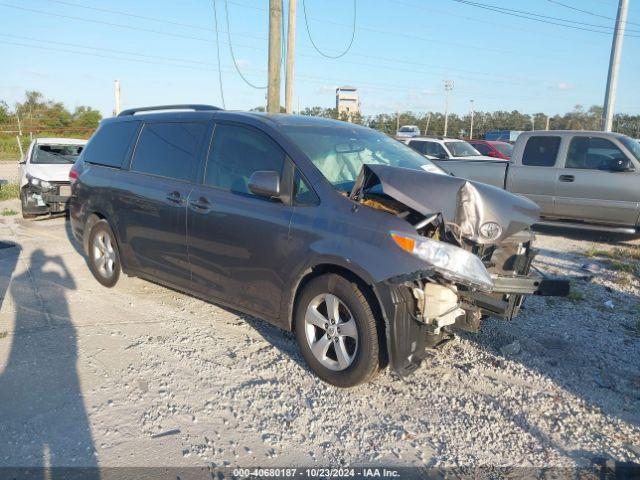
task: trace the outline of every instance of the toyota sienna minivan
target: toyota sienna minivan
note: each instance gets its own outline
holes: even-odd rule
[[[477,331],[486,315],[510,319],[516,315],[526,294],[567,295],[568,282],[529,274],[535,251],[529,226],[538,219],[538,207],[529,200],[494,187],[446,175],[425,157],[382,133],[348,123],[312,117],[224,111],[207,105],[180,105],[130,109],[102,122],[71,171],[70,219],[75,237],[83,244],[93,276],[105,287],[114,287],[121,273],[141,277],[261,318],[295,334],[302,354],[311,369],[324,381],[346,388],[368,380],[387,365],[403,376],[416,369],[427,352],[452,338],[454,328]]]

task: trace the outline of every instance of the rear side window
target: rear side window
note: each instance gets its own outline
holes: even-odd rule
[[[199,153],[207,131],[207,123],[169,122],[165,123],[148,123],[144,125],[137,144],[131,167],[133,171],[186,181],[194,181],[199,165]]]
[[[413,149],[418,152],[424,154],[425,152],[425,142],[419,141],[410,141],[408,145]]]
[[[115,122],[103,124],[97,131],[86,146],[82,156],[83,160],[90,163],[102,165],[110,167],[120,168],[122,165],[138,130],[140,122],[132,121],[127,122]]]
[[[438,143],[434,142],[424,142],[424,153],[428,155],[437,157],[446,158],[447,154],[443,146]]]
[[[251,175],[256,171],[275,171],[281,174],[284,163],[285,155],[278,145],[267,136],[256,130],[239,126],[221,124],[216,126],[206,169],[205,184],[232,192],[253,195],[248,188],[248,182]]]
[[[555,164],[561,140],[561,137],[549,136],[529,137],[525,148],[522,161],[522,165],[533,166],[553,167]]]
[[[492,152],[492,148],[485,144],[472,144],[474,148],[479,151],[482,155],[488,155]]]

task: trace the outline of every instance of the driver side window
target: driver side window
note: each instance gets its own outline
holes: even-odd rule
[[[218,124],[215,129],[205,173],[205,185],[220,188],[232,192],[253,196],[248,187],[249,178],[256,171],[277,171],[281,176],[285,158],[285,154],[278,145],[263,133],[253,129],[236,125]]]
[[[574,137],[571,141],[566,159],[565,168],[609,170],[616,162],[625,158],[624,153],[614,144],[610,141],[604,138],[594,137]]]

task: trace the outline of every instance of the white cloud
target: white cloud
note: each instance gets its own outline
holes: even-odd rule
[[[566,82],[559,82],[555,85],[555,89],[558,90],[564,91],[565,90],[570,90],[574,88],[574,85]]]

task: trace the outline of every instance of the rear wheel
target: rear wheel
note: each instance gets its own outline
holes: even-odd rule
[[[109,287],[113,287],[118,281],[121,269],[119,254],[115,237],[109,225],[106,220],[99,220],[92,227],[89,239],[88,247],[88,253],[89,257],[88,262],[91,270],[95,278],[104,286]]]
[[[297,339],[303,356],[315,374],[323,380],[338,387],[350,387],[368,381],[379,371],[380,355],[376,324],[376,320],[369,302],[359,285],[335,274],[326,274],[311,280],[304,288],[297,303],[294,320]]]

